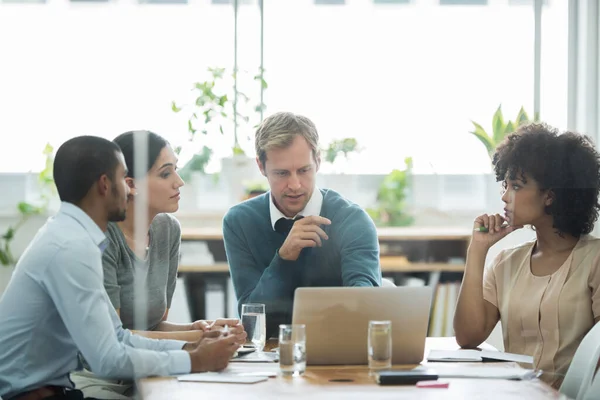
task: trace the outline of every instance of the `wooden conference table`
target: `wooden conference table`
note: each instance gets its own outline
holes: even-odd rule
[[[277,377],[254,384],[232,384],[181,382],[171,377],[163,377],[142,379],[138,383],[138,390],[144,400],[202,399],[261,399],[309,398],[313,400],[326,399],[417,399],[421,400],[438,399],[483,399],[487,400],[502,399],[524,399],[533,400],[562,399],[566,398],[540,380],[520,381],[493,379],[442,379],[450,383],[447,389],[427,389],[414,386],[380,386],[370,377],[366,366],[309,366],[303,377]],[[431,349],[448,350],[459,349],[454,338],[426,338],[425,356]],[[273,371],[279,367],[276,363],[232,363],[229,368],[236,371]],[[475,364],[489,367],[521,368],[515,363],[495,363],[487,362]],[[266,349],[274,347],[276,343],[269,341]],[[435,367],[436,363],[427,363],[428,366]],[[484,344],[481,348],[492,347]],[[401,368],[409,368],[413,366],[406,366]],[[460,363],[465,365],[474,363]]]

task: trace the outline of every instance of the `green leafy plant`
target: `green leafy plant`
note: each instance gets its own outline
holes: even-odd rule
[[[373,208],[368,208],[367,211],[377,226],[406,226],[411,225],[415,219],[406,212],[406,203],[407,193],[410,182],[410,171],[412,167],[412,158],[408,157],[404,160],[405,166],[404,170],[395,169],[385,177],[378,190],[377,197],[377,207]]]
[[[190,160],[178,171],[180,176],[184,181],[188,181],[191,179],[191,175],[193,171],[198,171],[204,173],[206,167],[209,162],[213,152],[209,147],[203,146],[200,152],[194,154]]]
[[[38,183],[41,191],[39,204],[34,204],[24,201],[17,203],[17,209],[19,213],[19,218],[16,224],[9,226],[7,230],[0,238],[0,264],[4,266],[8,266],[16,264],[16,259],[11,250],[10,246],[17,232],[30,217],[42,214],[47,210],[52,195],[56,193],[56,189],[52,175],[53,159],[53,147],[47,143],[42,153],[45,157],[45,166],[38,176]]]
[[[357,140],[354,138],[343,138],[345,139],[336,140],[332,141],[324,150],[325,156],[325,161],[333,164],[338,157],[342,154],[347,159],[349,154],[354,152],[358,152],[360,151]]]
[[[250,116],[240,111],[238,98],[245,104],[250,103],[250,98],[245,94],[237,89],[237,85],[227,86],[226,68],[215,67],[208,69],[209,77],[206,81],[196,82],[193,87],[194,99],[192,105],[179,105],[173,100],[171,104],[172,111],[178,113],[187,109],[189,113],[187,120],[187,128],[189,135],[189,141],[194,141],[198,133],[205,136],[217,134],[224,137],[229,129],[233,131],[232,155],[242,155],[246,153],[240,144],[239,136],[237,130],[241,122],[245,124],[250,123]],[[205,168],[214,153],[206,144],[183,168],[189,171],[196,171],[205,172]],[[252,78],[260,83],[261,90],[269,87],[264,79],[264,69]],[[265,104],[261,103],[253,107],[253,112],[262,113],[266,109]],[[237,74],[233,73],[234,81]]]
[[[505,120],[501,108],[500,104],[492,119],[492,133],[491,135],[479,124],[473,121],[474,130],[469,132],[472,134],[484,145],[491,160],[498,144],[509,134],[514,132],[522,125],[539,120],[538,115],[532,122],[522,106],[517,116],[514,121],[509,120]]]
[[[258,195],[265,193],[269,190],[269,186],[266,181],[260,180],[262,181],[249,181],[243,182],[244,190],[246,197]]]

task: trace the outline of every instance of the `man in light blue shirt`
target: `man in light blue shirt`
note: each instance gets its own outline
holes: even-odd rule
[[[68,373],[80,368],[78,353],[82,355],[96,374],[108,378],[132,378],[156,375],[167,375],[223,369],[246,336],[242,329],[232,329],[233,335],[221,335],[217,332],[209,333],[196,344],[170,340],[154,340],[131,334],[129,330],[124,330],[103,286],[103,270],[100,256],[106,245],[105,230],[109,221],[118,221],[124,219],[129,189],[125,182],[126,168],[120,149],[112,142],[92,136],[82,136],[67,141],[56,153],[54,168],[54,178],[62,202],[60,211],[41,228],[22,256],[0,303],[0,394],[4,399],[65,398],[72,386]]]

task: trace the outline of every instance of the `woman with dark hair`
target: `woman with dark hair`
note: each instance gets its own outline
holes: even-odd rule
[[[458,344],[470,348],[480,345],[489,335],[500,319],[502,323],[505,351],[534,356],[534,367],[545,371],[541,378],[556,387],[560,385],[575,352],[583,337],[600,319],[600,240],[590,235],[598,216],[599,209],[600,157],[589,137],[567,132],[562,134],[544,124],[530,124],[508,136],[497,148],[493,161],[497,181],[502,181],[504,190],[502,199],[505,204],[504,215],[481,215],[474,220],[474,231],[468,251],[465,271],[454,318],[454,327]],[[532,226],[536,234],[535,240],[501,252],[484,272],[485,257],[491,246],[510,233],[526,225]]]
[[[103,254],[104,276],[104,286],[126,329],[136,330],[137,334],[158,339],[177,339],[190,341],[199,339],[202,331],[209,330],[214,322],[198,321],[188,324],[178,324],[167,321],[168,314],[176,284],[181,238],[181,228],[176,218],[169,214],[179,209],[180,188],[185,184],[177,172],[177,157],[168,142],[157,134],[147,131],[137,131],[120,134],[114,141],[122,150],[128,170],[126,181],[130,188],[131,193],[125,221],[109,224],[107,234],[109,245]],[[145,231],[143,246],[137,246],[134,238],[135,210],[138,205],[136,199],[139,185],[145,185],[147,191],[147,224]],[[147,142],[145,175],[137,177],[135,147],[140,145],[141,140],[136,141],[136,135]],[[218,320],[216,325],[237,324],[238,320]],[[136,318],[136,310],[147,310],[141,318]],[[141,297],[136,300],[136,285],[145,290],[137,295]],[[140,281],[134,284],[134,278]]]
[[[136,334],[156,339],[173,339],[191,342],[199,340],[205,331],[221,329],[224,325],[235,326],[236,331],[243,330],[237,319],[219,319],[215,321],[198,321],[187,324],[179,324],[168,321],[169,310],[176,284],[181,238],[181,228],[176,218],[169,214],[179,209],[180,188],[185,184],[177,172],[177,157],[168,142],[157,134],[147,131],[121,133],[114,141],[121,149],[128,170],[126,182],[131,190],[125,220],[115,223],[109,223],[107,231],[108,244],[103,253],[104,286],[112,304],[121,318],[124,328],[132,330]],[[88,371],[71,375],[77,387],[87,396],[108,399],[124,399],[131,394],[132,382],[112,381],[100,379]],[[136,243],[134,235],[136,207],[148,207],[143,247]],[[147,147],[144,174],[139,176],[136,170],[136,148]],[[147,204],[138,204],[137,196],[139,187],[145,187],[147,191]]]

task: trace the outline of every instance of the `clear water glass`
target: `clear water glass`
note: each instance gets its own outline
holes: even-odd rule
[[[392,367],[392,330],[391,321],[370,321],[368,329],[368,362],[370,371],[373,372],[389,369]]]
[[[266,341],[266,323],[265,304],[243,304],[241,316],[242,324],[247,334],[246,346],[254,347],[258,351],[263,351]]]
[[[279,362],[281,374],[285,376],[301,376],[306,370],[306,338],[305,325],[279,325]]]

